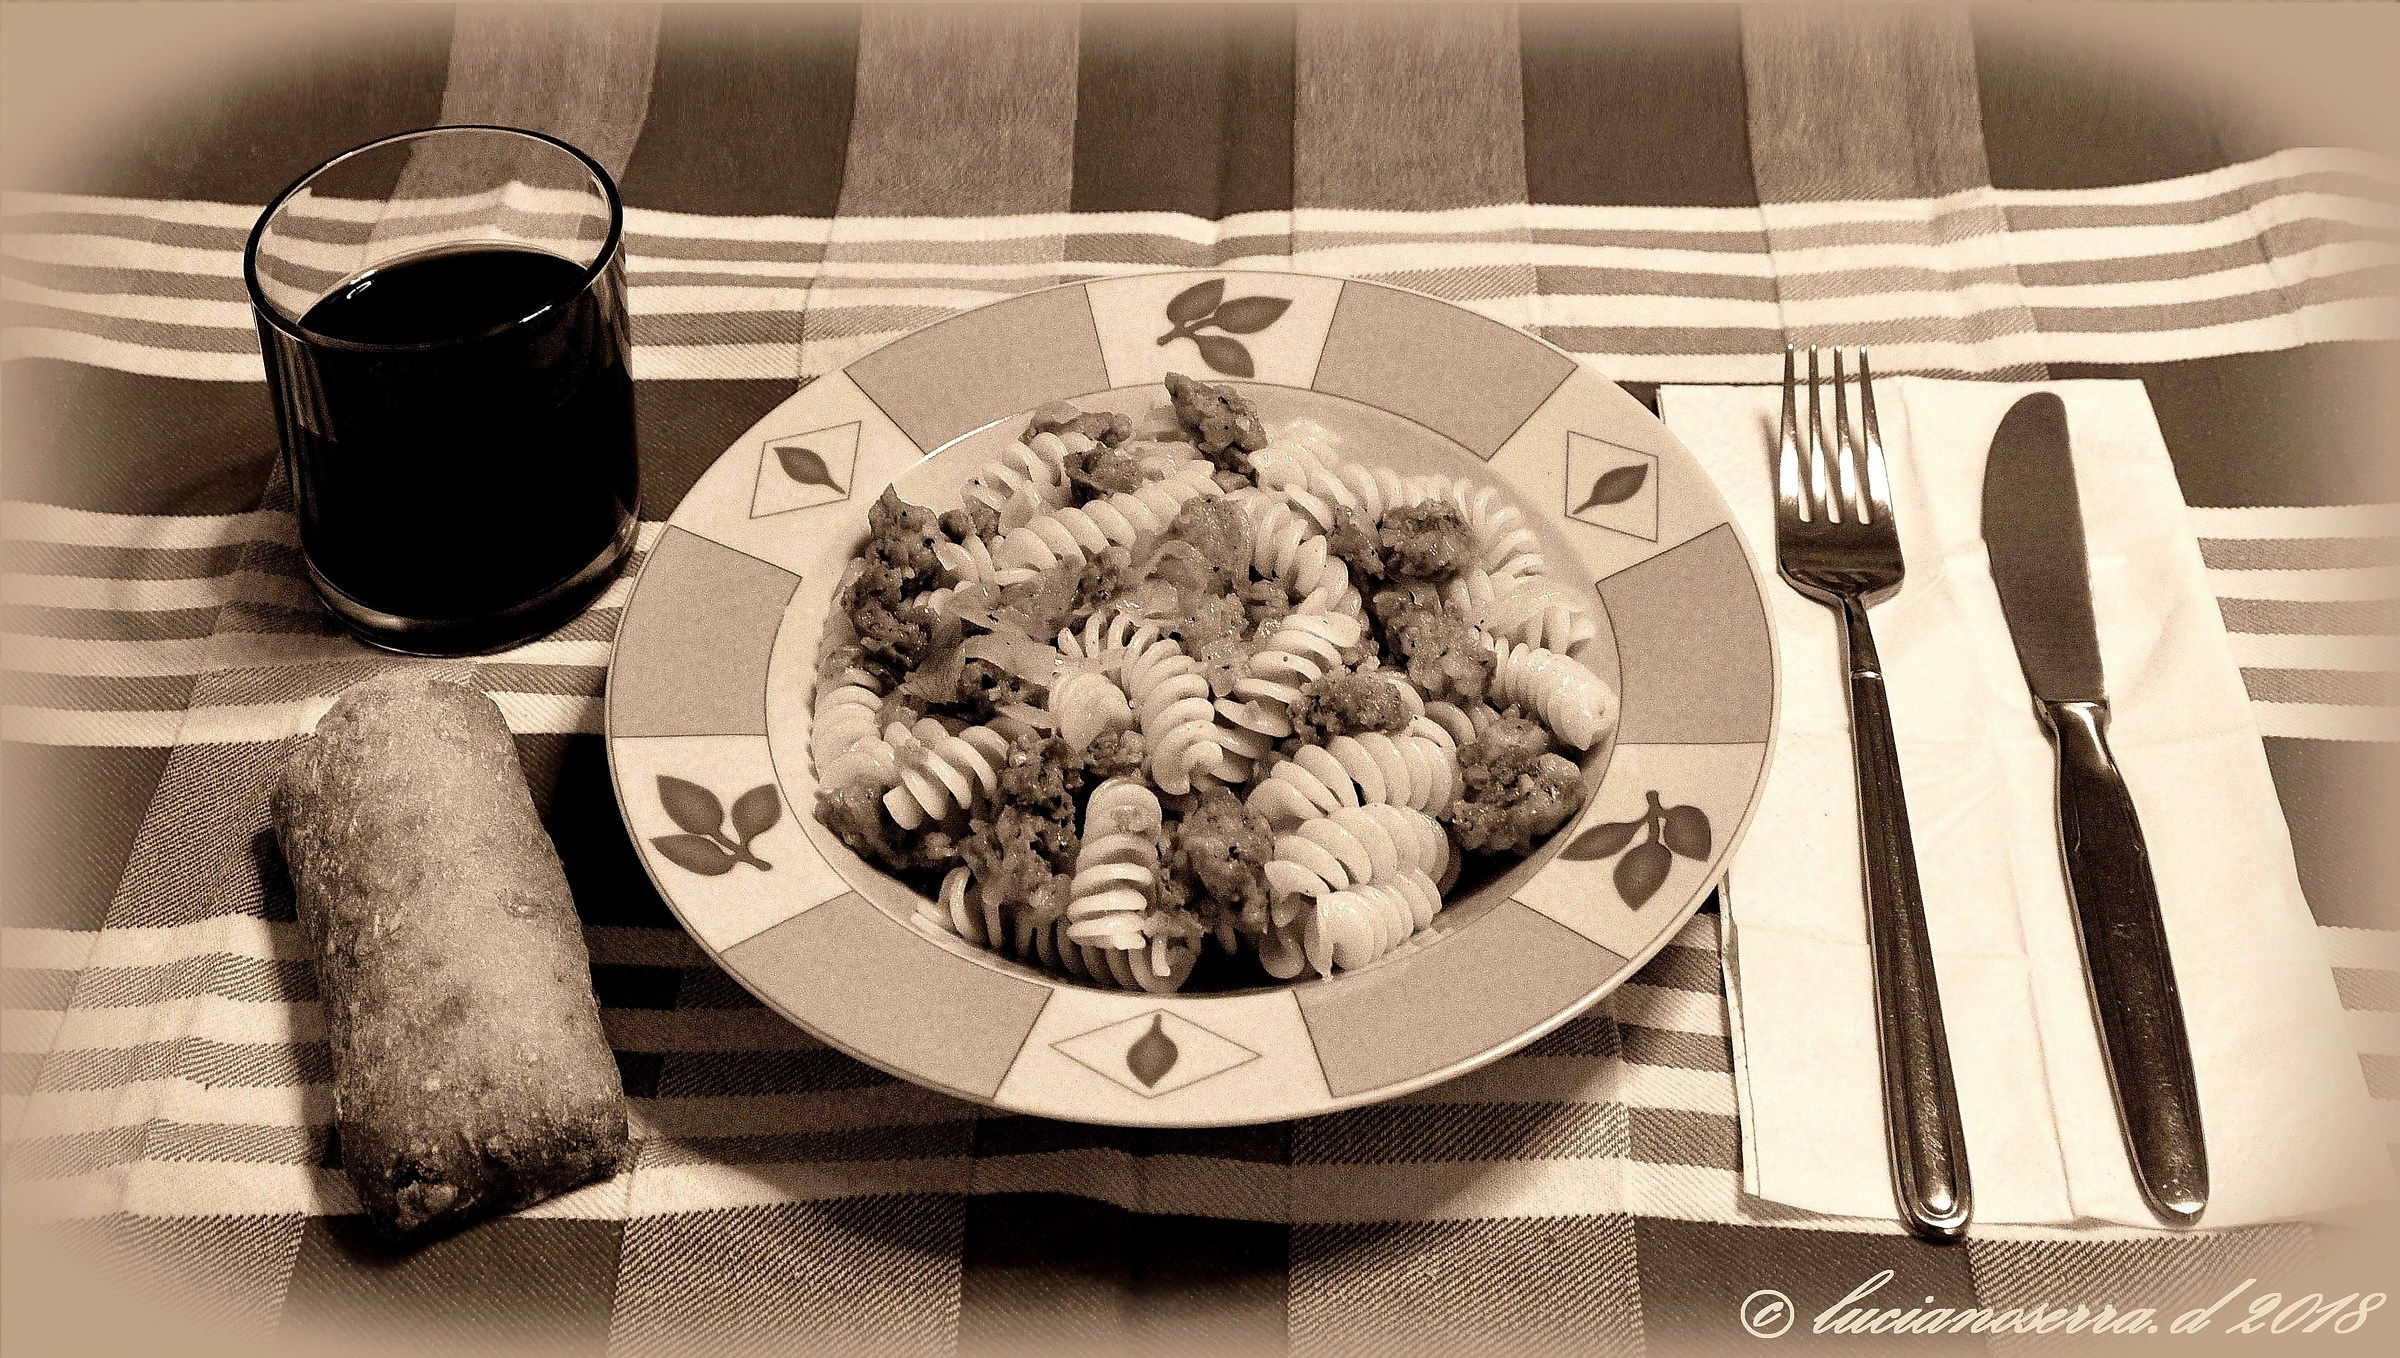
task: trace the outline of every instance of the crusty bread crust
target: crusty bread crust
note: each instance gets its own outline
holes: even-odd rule
[[[580,928],[562,867],[538,819],[501,712],[477,689],[412,667],[368,681],[343,694],[290,759],[274,795],[274,817],[326,1008],[342,1164],[374,1226],[390,1237],[418,1235],[538,1201],[614,1172],[628,1142],[620,1077],[600,1024]]]

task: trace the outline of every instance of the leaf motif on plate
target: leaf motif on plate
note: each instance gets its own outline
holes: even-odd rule
[[[782,814],[781,798],[776,786],[770,782],[749,790],[736,800],[730,812],[731,826],[735,836],[746,843],[777,824]]]
[[[1223,336],[1201,335],[1193,337],[1202,358],[1212,369],[1228,375],[1247,378],[1254,375],[1255,370],[1251,354],[1239,341]]]
[[[660,801],[669,818],[680,828],[694,835],[713,836],[723,822],[725,810],[716,795],[698,784],[661,773],[656,780]]]
[[[1163,1030],[1163,1014],[1154,1014],[1151,1026],[1128,1047],[1126,1054],[1127,1070],[1146,1087],[1153,1087],[1172,1070],[1181,1055],[1178,1046]]]
[[[1262,295],[1225,300],[1225,279],[1216,277],[1186,289],[1169,302],[1165,313],[1171,327],[1155,341],[1162,347],[1187,338],[1196,345],[1204,362],[1216,372],[1243,378],[1255,377],[1255,361],[1249,349],[1231,336],[1264,331],[1282,317],[1293,302],[1288,298]],[[1215,330],[1216,334],[1202,334],[1202,330]]]
[[[1633,820],[1595,825],[1572,841],[1560,856],[1571,861],[1590,861],[1609,858],[1624,850],[1647,822],[1642,817]]]
[[[1616,888],[1628,906],[1638,908],[1654,895],[1666,879],[1672,866],[1673,855],[1663,843],[1652,840],[1633,846],[1618,863],[1613,874]]]
[[[1226,280],[1221,277],[1207,280],[1186,289],[1170,301],[1165,308],[1165,317],[1179,327],[1186,327],[1215,312],[1226,288]]]
[[[1657,790],[1645,792],[1646,809],[1633,820],[1595,824],[1571,841],[1560,856],[1567,861],[1598,861],[1623,853],[1612,873],[1617,892],[1628,907],[1639,908],[1659,890],[1671,872],[1675,856],[1706,862],[1713,847],[1712,829],[1706,813],[1691,805],[1666,806]]]
[[[796,445],[785,445],[774,448],[782,469],[789,478],[798,484],[821,486],[841,492],[844,488],[835,482],[823,457],[807,447]]]
[[[1265,329],[1281,317],[1291,304],[1290,298],[1255,296],[1228,300],[1213,311],[1212,322],[1215,327],[1229,334],[1251,334]]]
[[[722,848],[709,836],[695,833],[655,837],[649,842],[667,859],[688,871],[707,876],[718,876],[730,872],[738,862],[735,856]]]
[[[1621,504],[1631,499],[1640,491],[1648,477],[1648,466],[1644,462],[1611,469],[1597,478],[1586,501],[1573,511],[1579,514],[1594,507]]]
[[[655,838],[650,841],[667,858],[690,871],[713,876],[729,872],[734,866],[745,863],[763,872],[773,866],[753,853],[750,843],[782,818],[780,795],[772,783],[754,787],[737,798],[732,815],[732,835],[727,835],[721,828],[727,816],[718,795],[697,783],[662,773],[655,778],[660,801],[669,818],[686,833]]]
[[[1707,815],[1695,806],[1681,805],[1664,809],[1660,839],[1674,854],[1704,862],[1709,856],[1712,844],[1712,831]]]

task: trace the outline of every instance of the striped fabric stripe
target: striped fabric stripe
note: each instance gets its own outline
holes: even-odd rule
[[[643,4],[585,8],[474,5],[460,8],[455,24],[441,122],[453,124],[491,124],[543,131],[581,148],[614,176],[622,175],[642,129],[649,102],[659,26],[659,11]]]
[[[2195,534],[2263,735],[2340,740],[2400,741],[2400,514],[2400,506],[2347,506],[2324,509],[2226,508],[2192,510]]]
[[[631,1196],[601,1184],[543,1209],[549,1216],[641,1217],[906,1191],[1094,1193],[1138,1210],[1293,1221],[1379,1220],[1414,1215],[1452,1186],[1476,1189],[1433,1215],[1460,1219],[1543,1215],[1566,1206],[1726,1224],[1793,1224],[1740,1201],[1722,1002],[1715,989],[1714,917],[1703,915],[1610,1003],[1502,1064],[1392,1104],[1296,1124],[1288,1165],[1227,1156],[1247,1129],[1191,1134],[1188,1151],[1052,1153],[967,1159],[959,1131],[978,1117],[971,1107],[857,1066],[775,1018],[728,984],[690,987],[726,998],[733,1007],[603,1008],[612,1043],[623,1053],[661,1052],[672,1068],[657,1096],[633,1100],[640,1186]],[[152,1215],[351,1211],[341,1178],[316,1170],[331,1109],[319,1018],[295,925],[239,916],[101,935],[105,953],[84,958],[87,999],[69,1014],[15,1139],[6,1175],[38,1210],[71,1215],[113,1210],[114,1167],[134,1164],[125,1192]],[[2396,959],[2384,933],[2323,930],[2352,1011],[2369,1020],[2393,1008]],[[593,928],[587,937],[598,967],[698,968],[679,932]],[[58,931],[10,930],[11,958],[74,964],[82,941]],[[1993,1239],[2090,1238],[2084,1233],[2013,1227]],[[1460,1179],[1440,1165],[1518,1165],[1507,1174]],[[119,1095],[137,1084],[150,1096],[132,1114]],[[169,1040],[149,1036],[171,1014],[181,1030]],[[9,1026],[56,1011],[13,1009]],[[1611,1165],[1606,1180],[1580,1166]]]
[[[2043,377],[2041,346],[2026,343],[2039,331],[2144,328],[2124,314],[2141,307],[2129,296],[2115,316],[2043,317],[2017,274],[2003,210],[1990,199],[1965,13],[1924,9],[1891,10],[1837,30],[1797,11],[1751,6],[1743,15],[1743,56],[1750,73],[1750,152],[1785,305],[1785,324],[1795,342],[1857,343],[1872,322],[1880,356],[1889,354],[1893,337],[1981,355],[1977,369],[1997,378]],[[1949,306],[1851,316],[1859,302],[1832,309],[1826,278],[1810,273],[1785,281],[1786,265],[1845,243],[1849,232],[1784,206],[1856,200],[1929,203],[1923,219],[1878,222],[1889,242],[1883,251],[1933,275],[1913,287],[1949,298]],[[1859,80],[1858,70],[1892,67],[1896,80]],[[1877,261],[1859,272],[1889,272],[1894,266]]]
[[[1166,213],[1022,212],[1023,200],[992,202],[993,215],[973,219],[908,217],[922,203],[878,200],[874,183],[852,181],[839,218],[704,218],[633,210],[627,235],[640,377],[692,379],[792,375],[802,310],[826,346],[811,346],[808,371],[825,371],[930,320],[1051,281],[1174,266],[1285,267],[1379,278],[1446,295],[1504,321],[1529,326],[1625,381],[1768,380],[1785,332],[1845,343],[1871,339],[1899,370],[2007,374],[2033,363],[2161,360],[2395,334],[2385,298],[2400,277],[2388,188],[2377,189],[2377,163],[2353,152],[2293,150],[2130,195],[2122,189],[2001,194],[1987,189],[1907,199],[1772,203],[1760,208],[1464,207],[1402,211],[1308,208],[1207,220]],[[27,317],[10,350],[200,380],[254,380],[254,340],[239,285],[239,246],[254,213],[249,207],[17,195],[6,204],[5,294]],[[908,138],[902,119],[867,106],[853,138]],[[1055,126],[981,149],[976,155],[1030,155]],[[1027,115],[1002,101],[982,117],[987,126],[1018,127]],[[1071,118],[1072,66],[1048,78]],[[144,239],[154,222],[176,227],[173,242]],[[1064,183],[1036,194],[1064,204]],[[1442,193],[1486,192],[1465,182]]]
[[[1333,206],[1372,211],[1413,211],[1527,202],[1517,16],[1504,7],[1454,7],[1411,15],[1376,8],[1334,6],[1305,8],[1299,15],[1295,75],[1294,208]],[[1312,234],[1295,243],[1302,252],[1316,245]]]
[[[1057,223],[1071,203],[1076,76],[1075,18],[1069,11],[1014,11],[972,31],[940,11],[902,6],[870,9],[860,27],[858,94],[839,208],[824,232],[817,264],[791,263],[802,289],[756,279],[682,283],[635,313],[636,377],[651,375],[640,351],[647,344],[671,345],[692,359],[727,345],[741,352],[740,375],[755,375],[760,364],[779,364],[783,376],[832,371],[895,336],[948,314],[1055,280],[1066,231]],[[894,254],[878,223],[944,213],[1051,222],[1044,230],[989,240],[951,229],[928,270]],[[686,246],[677,273],[692,274],[699,247]],[[716,374],[705,361],[675,366],[686,375]],[[741,261],[763,264],[754,248],[708,266]],[[973,277],[989,269],[1008,281],[998,289]],[[642,265],[629,243],[629,270]]]

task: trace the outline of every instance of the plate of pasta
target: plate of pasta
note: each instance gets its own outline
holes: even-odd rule
[[[1754,809],[1776,720],[1774,639],[1760,584],[1723,501],[1695,461],[1637,400],[1553,347],[1451,304],[1383,285],[1294,273],[1145,274],[1038,290],[926,327],[807,384],[732,445],[692,488],[646,555],[619,630],[606,704],[609,755],[622,812],[653,882],[701,946],[760,999],[830,1045],[918,1083],[1020,1113],[1126,1125],[1217,1125],[1316,1115],[1452,1078],[1540,1038],[1609,992],[1670,940],[1705,900]]]

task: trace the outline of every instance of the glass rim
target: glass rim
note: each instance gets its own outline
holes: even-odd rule
[[[433,124],[388,135],[350,148],[323,161],[296,177],[270,200],[247,237],[243,252],[243,278],[254,314],[288,336],[303,343],[350,351],[387,353],[428,352],[483,340],[534,320],[589,290],[620,251],[624,227],[624,206],[614,178],[586,152],[560,138],[534,130],[498,124]],[[288,201],[320,175],[353,158],[394,144],[451,132],[501,133],[541,143],[567,153],[582,165],[600,189],[608,208],[608,230],[590,264],[583,266],[577,286],[526,315],[477,333],[430,340],[391,343],[348,340],[309,328],[267,299],[258,279],[259,249],[269,224]]]

